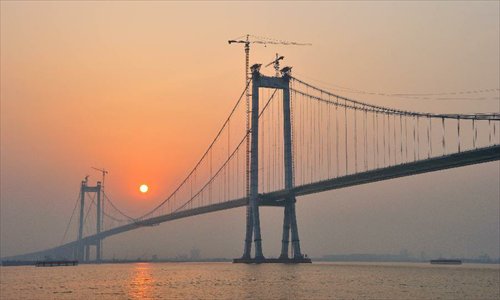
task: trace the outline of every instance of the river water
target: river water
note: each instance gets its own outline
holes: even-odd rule
[[[199,299],[372,299],[500,299],[500,266],[467,264],[456,266],[448,266],[413,263],[319,263],[295,265],[266,264],[252,265],[225,263],[135,263],[131,264],[115,264],[85,265],[62,267],[38,267],[31,266],[9,267],[0,267],[0,299],[169,299],[176,298]]]

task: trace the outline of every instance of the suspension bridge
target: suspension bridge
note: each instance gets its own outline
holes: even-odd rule
[[[149,212],[141,216],[129,216],[120,209],[103,190],[101,183],[91,187],[84,179],[75,207],[79,218],[71,219],[65,234],[72,223],[77,226],[76,239],[46,250],[5,258],[13,260],[34,260],[46,257],[98,262],[102,260],[102,243],[105,238],[132,230],[192,216],[239,207],[246,207],[246,228],[242,256],[234,262],[268,262],[264,255],[260,224],[259,208],[266,206],[283,207],[282,245],[280,258],[275,262],[311,262],[302,254],[295,208],[296,199],[301,196],[378,181],[500,160],[500,113],[442,114],[408,111],[380,106],[348,98],[317,87],[293,76],[290,68],[283,68],[280,75],[270,77],[260,73],[260,64],[251,67],[251,76],[229,115],[207,149],[196,164],[173,192]],[[92,230],[85,234],[84,229],[92,219]],[[95,247],[95,258],[90,257],[90,247]],[[471,94],[479,91],[465,91],[460,94]]]

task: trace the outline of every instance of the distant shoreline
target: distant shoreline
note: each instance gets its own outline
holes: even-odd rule
[[[80,264],[116,264],[139,263],[200,263],[223,262],[232,262],[232,259],[228,258],[216,258],[212,259],[187,260],[169,259],[145,260],[133,259],[135,260],[124,259],[104,260],[98,263],[93,261],[89,262],[80,262]],[[312,258],[313,263],[316,262],[330,262],[353,263],[430,263],[430,260],[371,260],[363,259],[357,260],[351,259],[339,260],[324,258]],[[37,261],[13,261],[5,260],[1,262],[0,266],[4,267],[13,266],[28,266],[35,265]],[[500,265],[500,260],[493,260],[487,261],[476,259],[461,259],[464,264],[477,264]]]

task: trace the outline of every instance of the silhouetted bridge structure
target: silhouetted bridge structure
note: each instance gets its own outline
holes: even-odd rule
[[[227,119],[202,157],[177,188],[151,211],[139,217],[132,217],[122,212],[103,191],[100,181],[96,186],[89,186],[86,180],[82,182],[79,204],[78,236],[76,240],[50,249],[7,258],[14,260],[34,260],[44,258],[90,260],[90,246],[96,246],[95,261],[102,260],[102,242],[105,238],[135,229],[202,214],[246,206],[246,229],[244,249],[241,262],[261,262],[265,260],[262,249],[259,208],[263,206],[278,206],[284,208],[281,259],[288,262],[305,262],[300,246],[295,207],[296,197],[373,182],[500,160],[500,114],[438,114],[413,112],[379,106],[347,98],[316,87],[291,76],[290,69],[283,69],[281,76],[271,77],[261,75],[259,65],[253,65],[252,76]],[[95,215],[95,232],[84,233],[89,215]],[[252,241],[255,247],[253,258],[251,254]]]

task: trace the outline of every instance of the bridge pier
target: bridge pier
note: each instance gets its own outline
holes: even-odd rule
[[[252,79],[251,153],[250,172],[250,189],[249,202],[247,207],[246,230],[245,246],[243,256],[239,259],[232,260],[236,263],[265,263],[269,262],[286,263],[311,262],[310,259],[304,258],[301,253],[295,209],[295,196],[293,193],[294,184],[293,179],[293,165],[290,98],[290,76],[287,72],[283,72],[282,77],[269,77],[261,75],[259,71],[260,65],[251,66]],[[288,196],[284,204],[284,216],[281,255],[279,259],[266,259],[263,254],[262,245],[259,210],[260,202],[258,191],[258,163],[259,159],[258,155],[259,105],[259,88],[266,88],[283,89],[283,118],[285,182],[285,188],[288,192]],[[255,252],[255,258],[251,259],[251,246],[252,232],[254,236]],[[289,257],[290,233],[292,241],[292,258]]]

